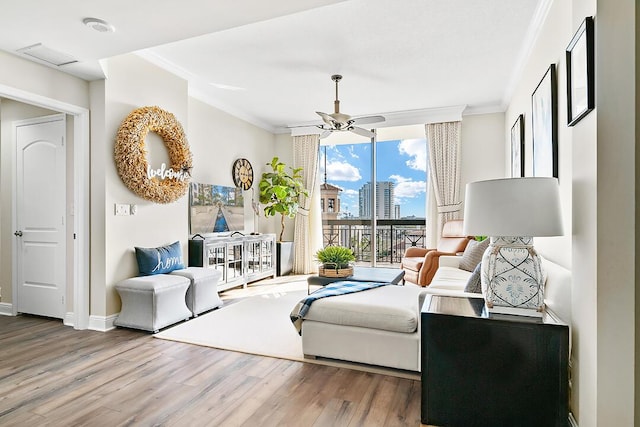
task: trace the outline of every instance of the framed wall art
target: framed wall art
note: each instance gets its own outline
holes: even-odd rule
[[[525,162],[524,153],[524,118],[523,114],[520,114],[511,128],[511,177],[524,177],[524,166]]]
[[[587,17],[583,22],[571,41],[566,50],[567,76],[567,107],[568,111],[567,120],[568,126],[573,126],[596,107],[594,97],[595,93],[594,58],[594,26],[592,17]]]
[[[558,177],[557,104],[557,95],[556,72],[555,64],[551,64],[538,85],[532,95],[532,139],[533,176],[550,177]]]

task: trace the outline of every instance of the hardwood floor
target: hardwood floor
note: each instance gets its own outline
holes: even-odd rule
[[[78,331],[62,325],[60,321],[27,316],[9,317],[0,315],[0,426],[157,426],[420,426],[420,381],[411,380],[321,365],[256,356],[156,339],[147,333],[123,329],[108,332]]]

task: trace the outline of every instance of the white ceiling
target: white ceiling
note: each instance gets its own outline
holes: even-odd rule
[[[341,111],[355,116],[401,112],[465,105],[468,111],[503,111],[514,78],[536,30],[546,0],[346,0],[182,0],[61,0],[45,2],[38,0],[13,0],[3,2],[0,18],[0,49],[16,54],[18,49],[38,43],[76,58],[80,62],[59,67],[63,71],[90,80],[105,77],[98,60],[137,50],[144,57],[188,79],[192,95],[268,130],[276,131],[286,126],[318,122],[316,111],[333,112],[334,85],[329,76],[338,73],[344,76],[340,86]],[[115,33],[99,33],[83,25],[82,20],[88,16],[106,20],[116,28]]]

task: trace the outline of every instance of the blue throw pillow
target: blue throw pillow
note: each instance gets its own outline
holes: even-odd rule
[[[176,241],[170,245],[156,248],[147,248],[135,247],[136,257],[140,275],[144,276],[157,274],[168,273],[172,271],[185,268],[183,262],[180,242]]]

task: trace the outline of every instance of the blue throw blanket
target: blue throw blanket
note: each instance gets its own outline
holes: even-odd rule
[[[327,297],[341,295],[358,292],[383,286],[391,284],[390,283],[370,282],[340,281],[329,284],[314,292],[301,301],[295,306],[290,315],[290,318],[299,334],[301,333],[302,322],[310,307],[313,302],[319,299]]]

